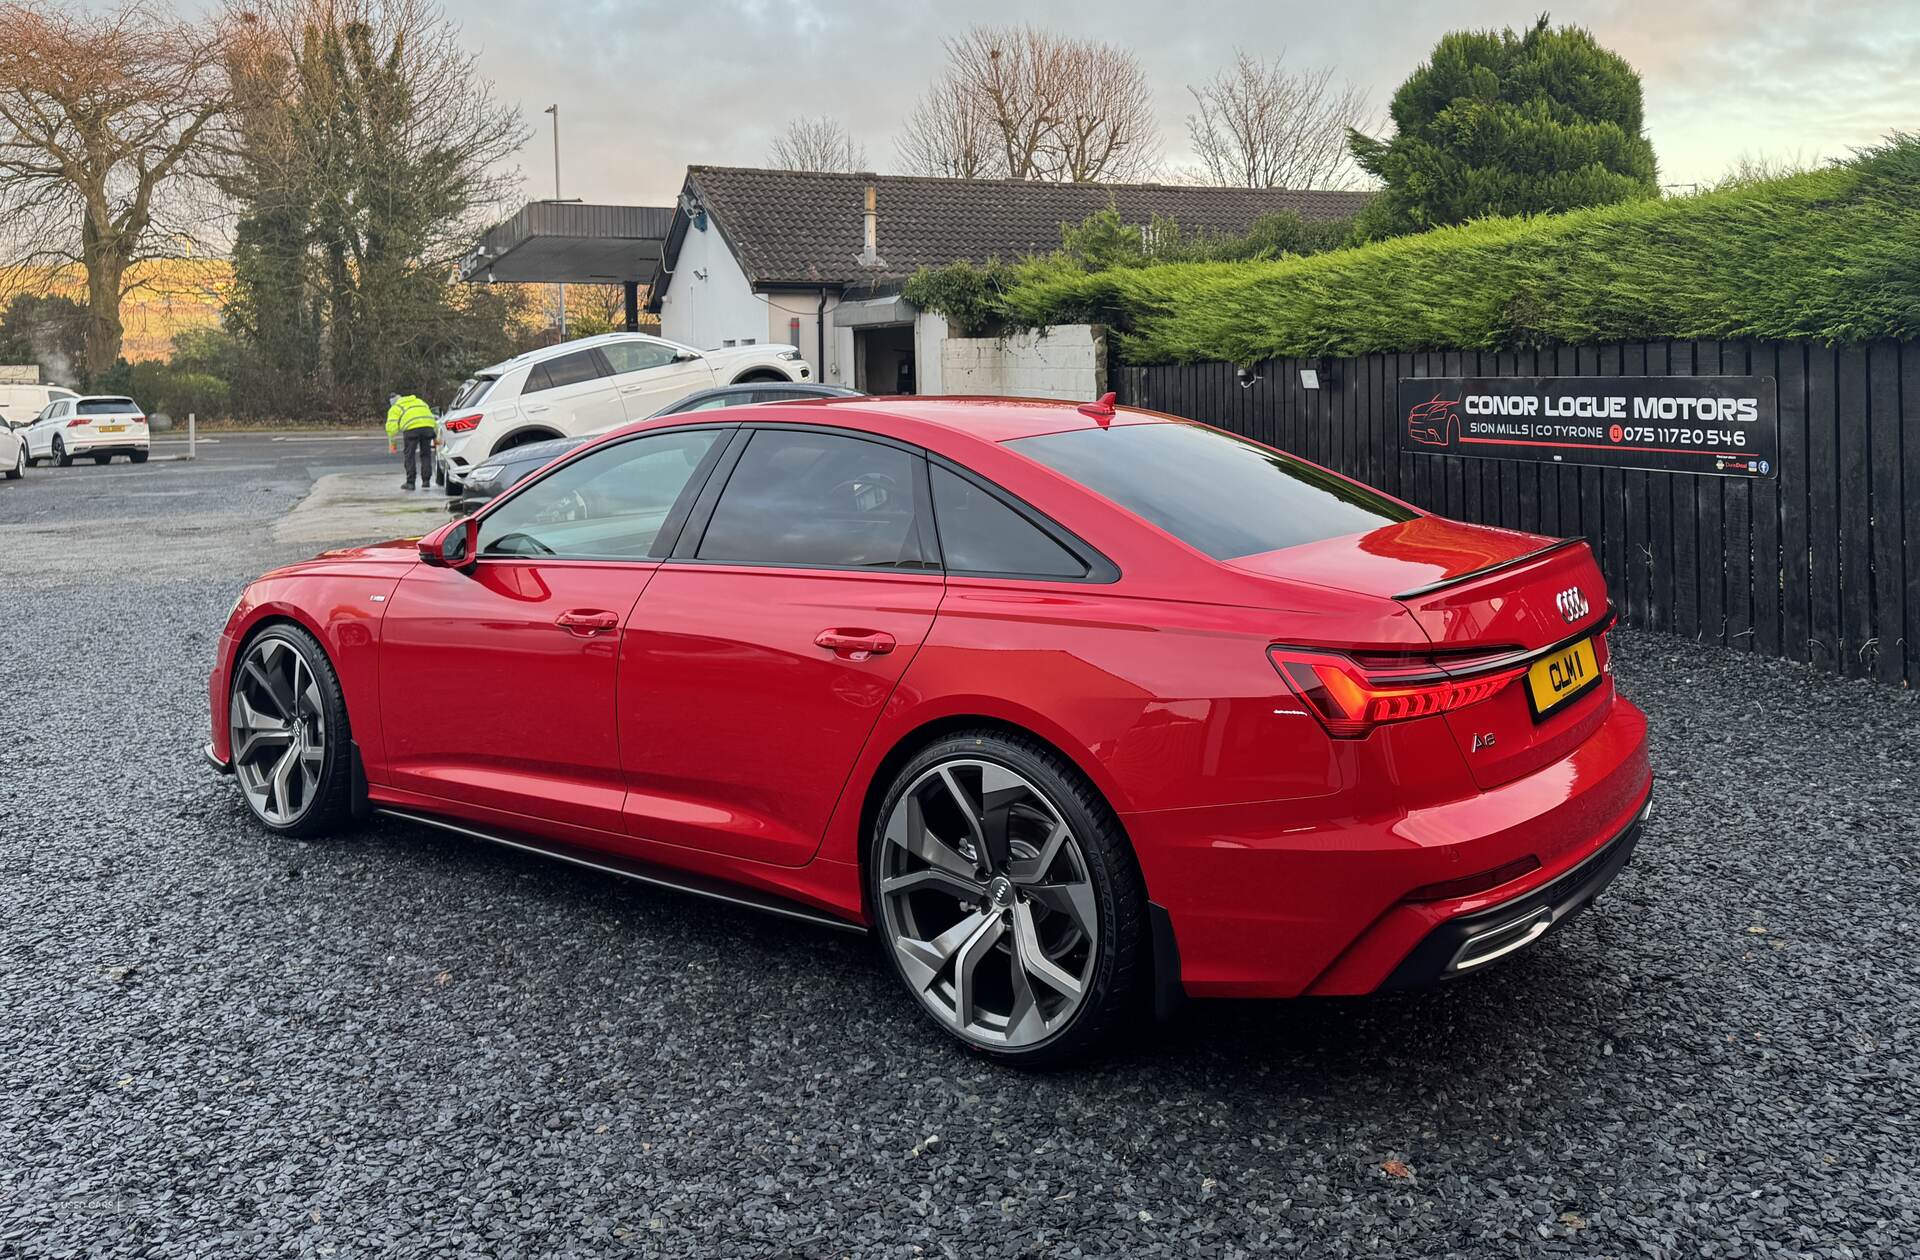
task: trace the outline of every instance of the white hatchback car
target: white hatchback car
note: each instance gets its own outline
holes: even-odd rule
[[[449,494],[459,494],[465,473],[502,450],[529,442],[587,434],[648,416],[690,394],[719,385],[761,381],[812,381],[813,371],[794,346],[774,344],[701,351],[642,333],[611,333],[536,350],[478,372],[462,386],[439,420],[439,456]]]
[[[91,457],[96,464],[104,464],[117,454],[128,455],[134,463],[145,463],[150,453],[149,429],[146,415],[130,397],[100,395],[61,399],[49,403],[23,434],[26,440],[26,459],[31,463],[51,462],[62,467],[70,466],[75,458]]]

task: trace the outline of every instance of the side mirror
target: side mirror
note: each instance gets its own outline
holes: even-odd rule
[[[429,566],[461,570],[469,569],[474,564],[477,535],[477,519],[469,516],[449,522],[421,538],[417,544],[421,561]]]
[[[682,363],[700,360],[702,356],[689,351],[676,352],[672,360],[673,363]]]

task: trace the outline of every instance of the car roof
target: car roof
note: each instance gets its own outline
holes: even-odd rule
[[[992,396],[886,396],[845,398],[762,404],[756,411],[785,406],[829,409],[836,419],[823,421],[809,414],[814,422],[835,423],[842,417],[881,432],[895,431],[902,420],[910,427],[923,427],[947,431],[987,442],[1000,443],[1039,435],[1117,425],[1166,422],[1169,418],[1155,413],[1119,407],[1103,426],[1101,418],[1082,411],[1087,402]]]
[[[90,395],[77,395],[72,401],[83,402],[98,402],[102,401],[109,402],[123,402],[131,406],[138,406],[129,395]]]
[[[501,375],[515,367],[541,362],[583,349],[626,341],[638,340],[679,347],[679,344],[651,334],[623,331],[617,331],[562,342],[552,346],[537,348],[477,370],[472,375],[476,377]]]
[[[762,380],[703,388],[665,406],[679,409],[692,402],[717,397],[729,397],[769,391],[776,391],[793,394],[793,400],[805,398],[834,398],[863,397],[860,391],[841,385],[813,382],[777,381]]]

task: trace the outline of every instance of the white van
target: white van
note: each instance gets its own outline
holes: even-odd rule
[[[76,391],[55,385],[15,383],[0,380],[0,419],[10,424],[21,425],[32,422],[54,400],[78,398]]]

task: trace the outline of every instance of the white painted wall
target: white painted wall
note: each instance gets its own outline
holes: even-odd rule
[[[660,309],[662,337],[703,349],[717,348],[729,341],[762,344],[794,344],[815,371],[815,380],[835,381],[836,337],[830,320],[839,300],[830,294],[826,308],[828,324],[828,364],[815,362],[820,357],[818,294],[803,291],[755,294],[717,225],[710,220],[705,231],[689,229],[673,274],[667,278]],[[852,374],[851,341],[847,341],[843,372],[849,381]]]
[[[920,311],[915,320],[914,351],[918,393],[925,395],[937,395],[947,392],[943,358],[945,346],[949,339],[949,324],[944,316],[934,311]]]
[[[759,344],[786,340],[785,315],[780,318],[780,336],[770,337],[771,320],[767,300],[753,292],[717,225],[710,218],[704,231],[689,227],[672,276],[667,277],[660,310],[662,337],[701,349],[718,348],[730,339],[737,342],[749,339]]]
[[[940,388],[934,392],[1091,401],[1106,391],[1105,328],[1091,325],[1054,326],[1043,333],[1016,334],[1003,338],[946,338],[938,342],[938,356],[922,358],[921,363],[939,362]]]
[[[760,295],[755,298],[762,304],[764,331],[759,335],[764,343],[793,343],[807,362],[815,368],[815,379],[830,383],[837,379],[832,374],[838,359],[837,346],[839,330],[833,324],[834,312],[839,304],[838,296],[830,294],[825,307],[827,334],[825,346],[827,363],[820,363],[821,347],[818,336],[820,306],[818,291],[787,291]],[[845,371],[851,376],[851,352],[849,348]],[[794,319],[798,321],[797,334],[793,324]]]
[[[855,329],[830,326],[829,335],[830,362],[822,372],[821,379],[827,383],[841,385],[851,388],[856,386],[856,364]]]

